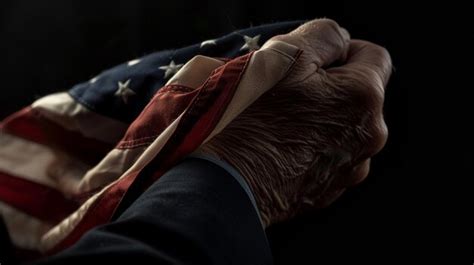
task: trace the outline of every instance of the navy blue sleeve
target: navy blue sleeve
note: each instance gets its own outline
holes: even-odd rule
[[[1,215],[0,216],[0,264],[17,264],[17,262],[14,256],[14,249],[9,236],[8,232]]]
[[[269,245],[258,215],[248,195],[242,186],[228,171],[214,163],[200,158],[187,158],[164,175],[131,205],[116,221],[92,230],[84,235],[76,244],[67,250],[39,262],[36,264],[95,264],[95,262],[106,262],[113,264],[271,264],[272,260]]]

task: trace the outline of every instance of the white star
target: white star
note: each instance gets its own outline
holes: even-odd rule
[[[129,86],[131,79],[129,79],[124,82],[123,84],[120,80],[118,83],[118,88],[114,95],[116,96],[120,96],[126,105],[127,103],[128,105],[129,97],[136,95],[136,92],[130,89]]]
[[[216,43],[215,39],[212,39],[210,40],[203,41],[200,45],[200,49],[201,48],[207,45],[216,45]]]
[[[257,50],[261,47],[258,44],[259,40],[261,35],[257,35],[253,37],[250,37],[245,35],[243,36],[244,38],[245,44],[239,49],[242,50],[248,49],[250,51]]]
[[[127,66],[132,66],[139,63],[140,61],[140,59],[134,59],[136,60],[132,60],[127,63]]]
[[[179,71],[179,69],[184,65],[182,64],[175,64],[174,60],[172,60],[169,65],[167,65],[159,67],[159,69],[164,70],[165,70],[164,78],[167,79],[167,78],[172,76]]]
[[[95,83],[98,79],[98,77],[95,77],[93,78],[89,81],[91,84]]]

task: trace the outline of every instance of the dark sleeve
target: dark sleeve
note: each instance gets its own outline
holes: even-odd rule
[[[14,249],[12,245],[9,237],[8,232],[1,215],[0,216],[0,264],[15,264],[17,263],[14,257],[13,249]]]
[[[111,264],[271,264],[271,254],[264,230],[254,207],[241,185],[224,169],[208,161],[197,158],[187,158],[177,166],[170,170],[155,183],[128,208],[116,221],[92,230],[86,234],[71,248],[37,263],[42,264],[94,264],[105,261]]]

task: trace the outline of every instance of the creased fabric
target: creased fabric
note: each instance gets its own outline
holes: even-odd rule
[[[298,26],[300,21],[267,25],[236,32],[224,37],[176,50],[160,52],[127,62],[74,87],[70,90],[43,97],[4,120],[0,128],[0,211],[13,242],[18,248],[39,251],[45,254],[55,253],[72,245],[86,232],[97,226],[112,221],[168,170],[219,132],[260,96],[284,78],[302,51],[294,46],[280,41],[268,41],[272,36],[285,33]]]

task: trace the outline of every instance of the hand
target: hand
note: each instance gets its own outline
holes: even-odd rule
[[[235,119],[220,133],[200,148],[198,152],[214,155],[230,163],[241,173],[251,187],[265,225],[285,220],[310,209],[325,207],[339,197],[345,189],[360,182],[367,176],[371,157],[383,147],[387,138],[387,131],[382,112],[385,87],[391,73],[391,60],[387,50],[369,42],[358,40],[351,40],[348,32],[332,20],[318,19],[306,23],[288,34],[272,38],[298,46],[303,52],[287,77],[263,95]]]

